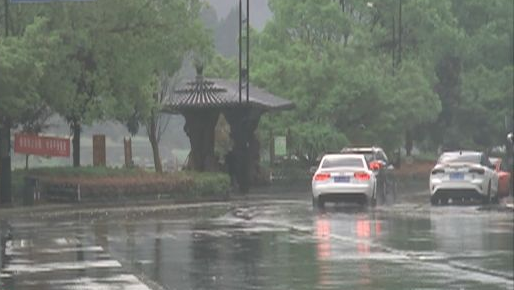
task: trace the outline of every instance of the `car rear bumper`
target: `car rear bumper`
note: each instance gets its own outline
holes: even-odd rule
[[[322,193],[316,197],[321,202],[325,203],[326,202],[335,202],[333,203],[342,202],[355,202],[363,204],[368,202],[370,200],[370,196],[364,193]]]
[[[324,199],[339,199],[352,198],[358,196],[372,197],[373,191],[373,186],[371,183],[353,184],[342,184],[340,185],[332,183],[328,184],[317,184],[313,183],[312,189],[313,197],[317,198],[322,195]]]
[[[464,181],[454,181],[434,179],[430,181],[430,191],[431,195],[447,194],[451,194],[451,192],[455,192],[461,195],[465,194],[472,195],[478,194],[483,196],[487,195],[488,187],[483,183],[485,183],[483,179],[476,179]]]
[[[479,192],[473,189],[440,189],[433,194],[431,195],[431,199],[435,200],[440,199],[475,199],[482,200],[486,197],[485,196]]]

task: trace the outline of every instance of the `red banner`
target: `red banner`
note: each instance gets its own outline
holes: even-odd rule
[[[24,134],[19,133],[15,134],[14,151],[16,153],[44,156],[66,157],[70,157],[70,141],[69,139],[53,137],[45,137],[41,136]]]

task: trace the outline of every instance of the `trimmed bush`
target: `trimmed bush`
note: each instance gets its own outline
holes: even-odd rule
[[[193,201],[198,200],[223,199],[227,197],[230,189],[230,180],[228,175],[220,173],[179,172],[159,174],[136,169],[122,169],[97,167],[69,168],[53,168],[37,169],[26,171],[15,171],[13,187],[16,203],[21,203],[26,189],[25,182],[27,177],[38,179],[43,197],[49,198],[70,200],[79,199],[78,188],[80,184],[80,200],[112,200],[136,198],[140,199],[169,198],[179,201]]]

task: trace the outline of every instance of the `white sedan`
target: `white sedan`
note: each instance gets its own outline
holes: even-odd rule
[[[326,202],[352,201],[362,204],[367,204],[370,200],[372,204],[376,204],[376,177],[372,170],[369,168],[364,156],[359,154],[328,154],[323,157],[312,179],[312,194],[313,206],[322,208]]]
[[[437,163],[431,172],[429,184],[431,196],[430,200],[433,205],[438,204],[447,204],[449,199],[453,201],[458,200],[479,200],[488,203],[497,199],[498,185],[498,176],[493,165],[484,153],[473,151],[455,151],[443,153],[440,157]]]

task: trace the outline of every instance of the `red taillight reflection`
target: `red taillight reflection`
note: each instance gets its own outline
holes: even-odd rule
[[[371,228],[370,221],[368,220],[358,220],[356,226],[357,236],[360,238],[369,238],[371,234]]]
[[[368,180],[370,179],[370,175],[368,173],[364,172],[357,172],[355,173],[354,174],[354,178],[358,180]]]
[[[329,174],[331,173],[319,173],[315,175],[314,178],[315,181],[323,181],[329,179],[331,175]]]
[[[370,169],[375,171],[376,170],[381,170],[379,169],[383,166],[382,165],[381,163],[377,161],[374,161],[369,164]]]
[[[331,252],[330,239],[331,230],[330,227],[330,222],[323,218],[321,218],[316,221],[316,234],[318,242],[317,241],[318,259],[320,260],[324,260],[330,257]]]

